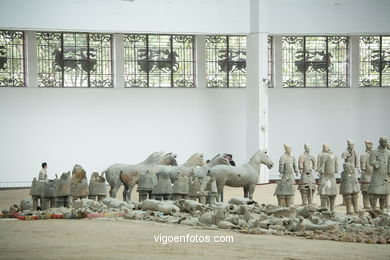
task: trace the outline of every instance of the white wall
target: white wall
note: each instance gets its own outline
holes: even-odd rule
[[[0,88],[0,159],[0,181],[21,181],[28,180],[37,175],[42,161],[47,161],[49,176],[71,170],[75,163],[81,164],[89,174],[93,171],[101,171],[113,163],[137,163],[143,160],[152,152],[162,150],[178,153],[178,162],[183,164],[194,152],[204,152],[206,160],[221,152],[233,153],[238,164],[246,161],[246,130],[245,89],[84,89]]]
[[[338,161],[342,162],[340,155],[346,148],[346,140],[353,140],[359,155],[365,150],[364,145],[364,140],[372,140],[375,149],[378,145],[379,137],[384,135],[390,137],[390,88],[359,88],[337,89],[280,89],[269,89],[269,131],[270,155],[274,163],[278,162],[280,156],[284,153],[283,144],[288,144],[292,146],[292,153],[297,157],[302,154],[304,141],[312,146],[312,153],[316,158],[321,149],[322,143],[328,143],[335,154],[340,157]],[[273,174],[278,171],[277,167],[272,170]]]
[[[389,14],[390,6],[390,1],[386,0],[290,0],[260,0],[260,10],[259,28],[260,32],[268,32],[271,34],[363,34],[367,33],[370,34],[375,33],[388,34],[389,30],[390,18]],[[262,17],[269,17],[263,21]]]
[[[0,0],[0,28],[23,28],[33,30],[95,31],[112,32],[122,32],[195,33],[228,34],[244,34],[249,33],[249,0],[131,0],[68,0],[64,1],[58,0]]]
[[[269,133],[269,152],[275,163],[283,151],[282,143],[291,143],[295,155],[299,154],[305,141],[312,144],[314,154],[318,153],[322,142],[328,142],[337,155],[345,148],[345,139],[352,138],[361,152],[364,139],[375,139],[384,134],[390,135],[388,119],[385,123],[379,119],[388,118],[389,104],[389,89],[272,89],[268,90],[269,106],[263,92],[254,89],[261,87],[262,76],[267,74],[260,64],[264,64],[267,58],[264,46],[248,52],[258,54],[262,60],[249,76],[254,83],[247,89],[53,89],[28,88],[18,89],[0,88],[0,154],[2,161],[0,168],[0,181],[28,180],[38,172],[41,161],[48,161],[50,175],[71,169],[74,163],[81,163],[88,172],[102,170],[112,163],[119,162],[135,163],[141,161],[150,153],[157,150],[173,151],[179,154],[178,162],[184,162],[193,152],[205,152],[207,159],[220,152],[232,152],[237,163],[244,163],[249,156],[248,151],[262,140],[252,137],[261,124],[266,123],[268,114],[269,125],[264,125]],[[261,38],[266,38],[262,32],[273,34],[341,34],[378,33],[389,34],[389,0],[366,1],[362,0],[196,0],[82,0],[0,0],[0,29],[82,31],[215,34],[244,34],[261,32]],[[330,122],[333,126],[326,126],[323,121]],[[260,115],[259,109],[267,113]],[[260,120],[251,120],[257,116]],[[321,114],[326,115],[322,121]]]

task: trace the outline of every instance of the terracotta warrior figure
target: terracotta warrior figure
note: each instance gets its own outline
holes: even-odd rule
[[[366,210],[370,208],[370,197],[368,191],[369,185],[371,181],[372,171],[373,173],[373,168],[369,163],[369,156],[372,151],[373,147],[373,143],[369,141],[365,141],[365,146],[366,148],[365,152],[361,155],[360,160],[361,173],[360,184],[361,182],[360,188],[362,193],[363,199],[363,206]]]
[[[337,174],[338,170],[338,160],[336,156],[332,152],[327,144],[324,144],[322,152],[318,155],[318,166],[317,170],[320,176],[319,182],[320,186],[318,188],[318,192],[320,196],[321,202],[321,207],[326,207],[327,201],[329,201],[330,206],[330,210],[333,211],[336,197],[337,193],[336,183],[336,179],[335,175]]]
[[[157,184],[153,187],[152,192],[152,199],[161,200],[170,200],[173,193],[172,185],[170,177],[169,172],[161,172],[157,174]]]
[[[186,171],[182,173],[179,173],[177,177],[173,183],[173,190],[174,198],[175,200],[180,199],[188,199],[189,193],[190,178]]]
[[[344,201],[347,208],[347,214],[352,214],[352,207],[353,205],[353,210],[356,214],[358,211],[358,195],[360,191],[359,183],[356,175],[356,171],[359,167],[358,158],[357,154],[355,150],[355,145],[352,141],[348,140],[347,142],[348,146],[347,149],[341,156],[344,160],[343,166],[344,170],[341,173],[341,179],[340,192],[343,196]]]
[[[284,207],[288,207],[292,205],[293,201],[294,192],[295,174],[298,174],[298,168],[297,170],[296,160],[291,154],[291,147],[285,144],[284,146],[285,152],[280,158],[279,163],[279,170],[281,178],[277,185],[274,195],[276,195],[278,199],[278,205]]]
[[[106,190],[106,178],[105,180],[104,176],[99,176],[99,173],[97,172],[93,172],[90,179],[89,186],[88,198],[94,200],[98,199],[98,201],[100,201],[105,198],[107,193]]]
[[[152,197],[152,192],[154,187],[157,183],[157,178],[155,174],[151,171],[148,170],[147,169],[145,174],[141,174],[138,181],[138,185],[137,190],[139,193],[139,201],[141,202],[147,199],[151,199]]]
[[[373,167],[373,171],[368,191],[370,195],[371,207],[376,210],[376,205],[377,199],[379,199],[380,209],[382,212],[386,205],[387,197],[390,193],[390,152],[387,148],[388,142],[387,137],[381,137],[379,141],[380,144],[377,149],[371,152],[369,158],[369,164]]]
[[[298,166],[301,176],[298,189],[300,190],[303,205],[310,204],[312,203],[313,196],[315,191],[315,180],[313,175],[313,171],[316,167],[316,160],[310,153],[310,147],[308,144],[304,144],[304,153],[299,157],[298,162]]]

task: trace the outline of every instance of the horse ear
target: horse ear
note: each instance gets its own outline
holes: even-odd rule
[[[177,154],[172,154],[172,155],[175,159],[177,156]]]
[[[203,158],[205,156],[203,154],[199,154],[199,156]]]
[[[267,152],[267,149],[263,149],[262,152],[266,154],[267,154],[268,150]]]

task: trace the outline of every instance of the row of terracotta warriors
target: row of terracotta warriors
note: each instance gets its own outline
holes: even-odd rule
[[[325,206],[328,204],[333,212],[335,199],[338,193],[342,194],[344,202],[347,208],[347,213],[358,212],[358,194],[361,190],[363,197],[363,207],[376,209],[376,203],[379,198],[380,208],[383,211],[386,206],[390,192],[390,145],[386,137],[380,137],[378,149],[374,150],[372,142],[368,141],[365,142],[366,150],[360,157],[360,163],[353,141],[347,141],[347,150],[340,156],[344,160],[341,175],[341,183],[339,192],[337,191],[336,182],[336,175],[339,171],[338,166],[338,158],[333,153],[328,145],[324,143],[322,151],[318,156],[316,160],[310,153],[310,147],[306,143],[304,147],[305,151],[300,157],[299,155],[298,164],[291,152],[291,147],[284,145],[285,152],[281,157],[279,163],[279,172],[281,176],[275,191],[280,206],[290,206],[292,202],[294,191],[293,186],[296,174],[300,173],[299,190],[300,190],[303,204],[311,203],[316,189],[316,185],[313,173],[316,171],[320,176],[317,190],[321,200],[321,206]],[[360,181],[358,179],[357,172],[361,173]]]

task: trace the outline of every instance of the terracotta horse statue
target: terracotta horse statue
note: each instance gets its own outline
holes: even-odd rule
[[[203,177],[207,176],[209,170],[213,167],[217,165],[230,165],[229,162],[226,157],[227,154],[225,153],[221,153],[219,154],[218,154],[211,159],[210,162],[206,163],[206,165],[199,167],[193,168],[193,170],[192,175],[195,177]]]
[[[204,165],[203,155],[196,153],[190,157],[184,164],[178,166],[171,164],[165,164],[145,165],[136,169],[125,170],[120,173],[120,179],[124,186],[124,201],[130,201],[131,197],[131,193],[134,187],[138,182],[139,179],[142,174],[146,174],[147,171],[152,174],[153,174],[155,178],[154,182],[157,183],[157,176],[162,173],[169,174],[170,178],[176,179],[180,173],[191,172],[193,167],[200,165]]]
[[[174,166],[157,165],[152,167],[151,171],[156,174],[158,174],[162,172],[168,172],[172,182],[172,183],[178,178],[179,174],[183,173],[189,175],[191,175],[194,169],[199,166],[204,166],[205,164],[203,154],[195,153],[184,163],[180,165]]]
[[[265,150],[259,150],[251,158],[248,163],[241,165],[237,167],[228,165],[217,165],[211,168],[208,174],[216,179],[218,194],[218,202],[221,195],[221,202],[223,199],[222,193],[225,185],[232,187],[243,187],[244,191],[244,197],[247,198],[252,199],[255,188],[259,177],[261,164],[265,164],[270,170],[273,166],[273,164]]]
[[[102,176],[105,173],[106,179],[110,186],[110,197],[115,198],[117,192],[121,185],[120,174],[122,172],[137,172],[144,171],[147,167],[154,166],[159,164],[168,165],[177,165],[176,156],[175,154],[169,153],[159,152],[155,152],[150,155],[143,161],[137,164],[132,165],[126,164],[120,164],[120,163],[112,165],[102,172]],[[123,194],[124,200],[126,195],[126,194],[125,190]]]

